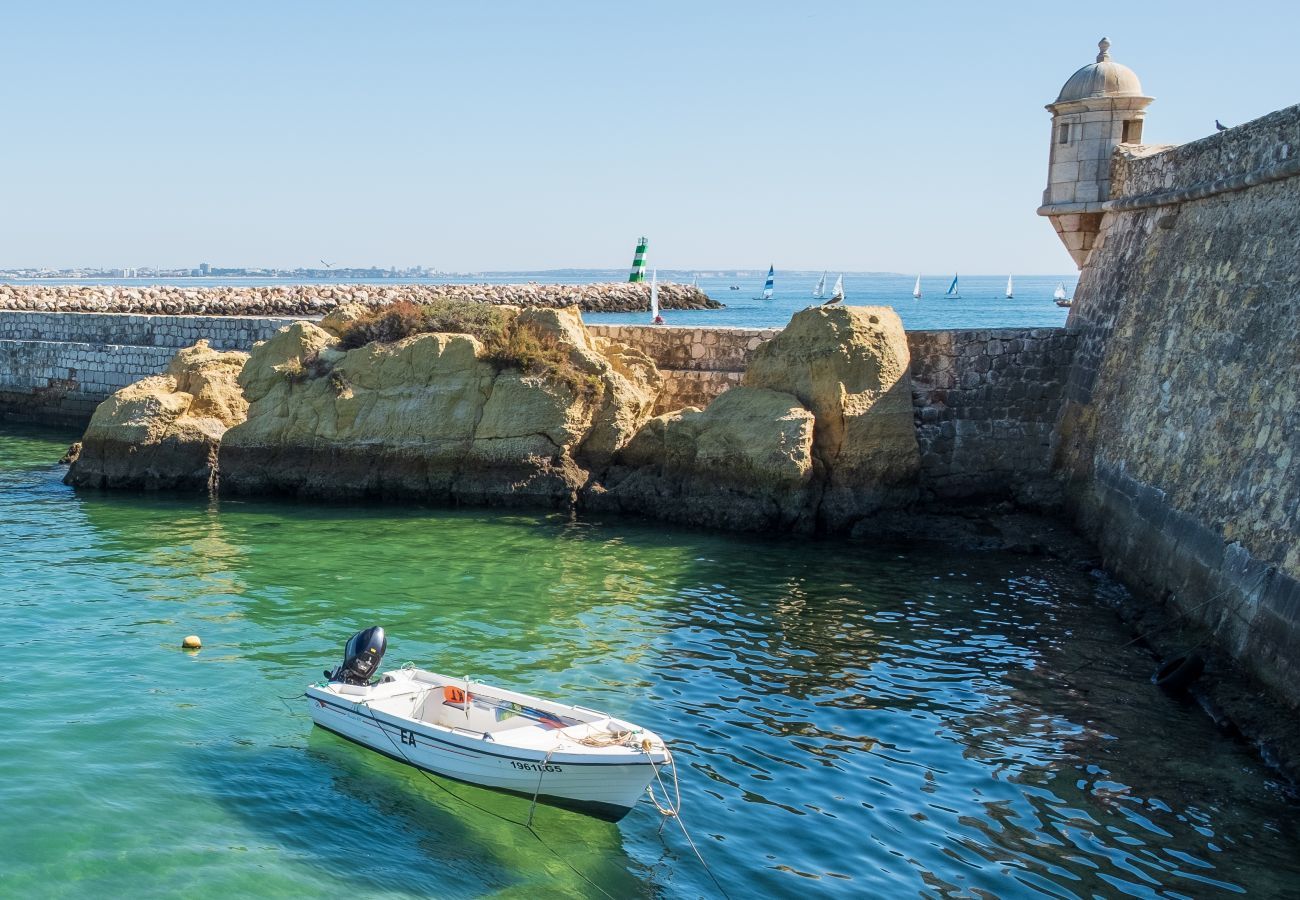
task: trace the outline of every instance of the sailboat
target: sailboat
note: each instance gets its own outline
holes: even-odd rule
[[[812,297],[815,299],[822,299],[824,296],[826,280],[826,272],[823,272],[812,293]]]
[[[1069,308],[1073,301],[1066,296],[1066,291],[1063,282],[1060,282],[1055,290],[1053,296],[1057,306]]]
[[[946,296],[953,299],[961,299],[958,284],[958,276],[956,273],[945,295]]]
[[[1012,276],[1008,275],[1008,279],[1005,294],[1006,298],[1010,299],[1013,298],[1013,287]]]
[[[921,284],[921,277],[918,273],[912,294],[915,299],[921,299],[922,295]]]
[[[762,293],[762,297],[753,299],[771,300],[774,289],[774,266],[770,265]]]
[[[652,324],[664,324],[664,320],[660,313],[657,282],[657,269],[652,270],[652,277],[650,291],[650,303],[652,318]]]

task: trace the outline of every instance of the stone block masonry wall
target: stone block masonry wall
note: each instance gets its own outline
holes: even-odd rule
[[[1113,162],[1111,210],[1081,280],[1069,324],[1079,341],[1059,428],[1059,465],[1067,477],[1067,498],[1082,527],[1097,540],[1106,564],[1143,597],[1166,600],[1212,629],[1219,644],[1292,703],[1300,706],[1300,229],[1300,173],[1285,175],[1300,149],[1300,107],[1291,107],[1229,131],[1163,152],[1120,151]]]
[[[163,371],[177,349],[207,338],[215,349],[246,349],[256,342],[267,338],[294,319],[266,317],[214,317],[0,311],[0,417],[82,426],[98,403],[115,391],[139,379]]]
[[[914,407],[921,456],[923,492],[931,499],[1009,496],[1025,505],[1050,506],[1059,503],[1059,491],[1051,473],[1055,428],[1076,338],[1061,329],[1029,330],[923,331],[908,333],[912,370]]]
[[[639,349],[655,361],[664,377],[665,386],[656,409],[656,414],[692,406],[703,407],[730,387],[740,384],[750,355],[757,347],[777,334],[779,329],[697,328],[673,326],[592,324],[587,327],[593,335]]]
[[[920,331],[907,334],[912,362],[914,408],[922,460],[922,490],[929,499],[1008,497],[1037,506],[1054,504],[1058,499],[1056,483],[1051,476],[1053,434],[1076,340],[1062,329],[1016,329],[988,331]],[[775,336],[776,330],[594,325],[588,327],[594,334],[638,348],[654,359],[665,376],[667,388],[656,413],[692,405],[701,407],[730,387],[741,383],[750,356],[759,345]]]

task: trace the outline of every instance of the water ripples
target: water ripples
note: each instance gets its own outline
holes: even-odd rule
[[[685,817],[718,878],[742,895],[1157,897],[1295,894],[1300,844],[1294,806],[1245,749],[1217,732],[1199,710],[1166,699],[1149,685],[1151,661],[1094,601],[1088,578],[1046,562],[1011,556],[874,548],[855,543],[730,537],[623,521],[579,522],[552,516],[77,495],[58,483],[59,436],[0,430],[0,606],[6,614],[6,707],[15,726],[0,733],[0,806],[40,812],[0,823],[0,884],[31,897],[64,893],[245,894],[408,896],[599,894],[516,825],[528,803],[459,784],[448,787],[317,730],[288,699],[337,659],[343,641],[357,628],[380,622],[390,631],[389,664],[411,661],[617,711],[673,739],[682,775]],[[540,829],[567,860],[615,896],[708,896],[713,886],[688,851],[646,806],[615,826],[554,809],[539,812]],[[196,656],[176,650],[180,635],[198,631],[206,647]],[[1061,677],[1092,655],[1085,677]]]

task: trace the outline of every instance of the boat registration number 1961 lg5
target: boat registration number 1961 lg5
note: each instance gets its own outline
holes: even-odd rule
[[[563,770],[561,766],[550,764],[543,764],[527,762],[511,761],[511,765],[515,768],[519,769],[551,773],[561,773]]]

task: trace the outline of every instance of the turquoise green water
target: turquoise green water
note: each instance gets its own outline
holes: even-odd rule
[[[681,837],[646,804],[615,825],[548,808],[538,811],[538,830],[558,857],[520,826],[528,802],[457,784],[446,786],[312,727],[301,700],[288,700],[339,658],[346,637],[369,623],[388,628],[390,665],[413,661],[620,713],[669,737],[680,759],[685,820],[717,878],[733,896],[1297,896],[1300,879],[1298,811],[1247,749],[1216,732],[1197,708],[1166,699],[1148,683],[1152,662],[1094,601],[1089,578],[1038,558],[723,536],[623,521],[584,523],[538,515],[221,502],[72,493],[55,461],[71,436],[0,427],[0,586],[3,724],[0,743],[0,895],[382,897],[715,896],[717,892]],[[1058,676],[1092,654],[1101,659],[1067,685]],[[187,633],[203,636],[201,653],[177,649]]]

